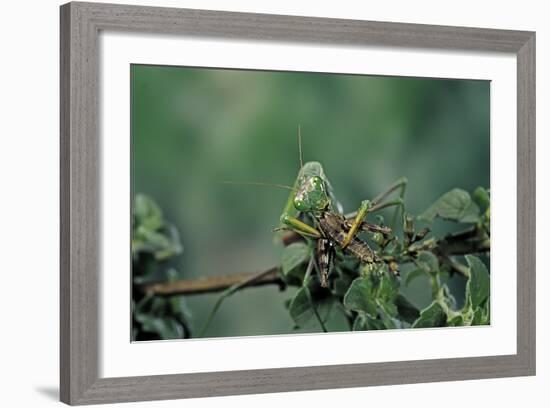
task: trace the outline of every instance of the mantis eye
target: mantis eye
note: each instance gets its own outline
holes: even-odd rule
[[[324,182],[322,178],[318,176],[314,176],[312,177],[311,178],[311,182],[315,189],[320,189],[324,191]]]

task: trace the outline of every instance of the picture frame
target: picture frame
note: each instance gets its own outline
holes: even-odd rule
[[[60,239],[60,400],[71,405],[216,396],[336,388],[535,375],[535,75],[535,32],[303,17],[122,5],[72,2],[60,7],[61,28],[60,191],[61,234]],[[99,34],[102,30],[185,36],[361,46],[373,45],[390,47],[461,50],[515,54],[517,59],[517,303],[517,354],[511,355],[298,367],[108,378],[100,377],[98,334],[100,329],[98,308],[99,294],[100,245],[99,210],[101,150],[99,144]]]

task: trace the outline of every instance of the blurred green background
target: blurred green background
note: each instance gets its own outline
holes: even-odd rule
[[[171,265],[177,269],[180,278],[264,270],[279,263],[281,247],[274,245],[271,229],[276,226],[289,192],[275,188],[221,184],[222,181],[259,181],[292,185],[299,168],[297,129],[301,124],[304,160],[320,160],[346,212],[355,210],[362,199],[371,198],[402,175],[409,179],[406,200],[407,211],[418,215],[443,194],[456,186],[472,192],[479,185],[489,187],[490,175],[489,129],[490,85],[489,81],[431,79],[329,74],[213,69],[159,66],[131,65],[132,193],[145,193],[158,202],[167,220],[179,229],[184,251]],[[291,297],[293,289],[282,293],[274,286],[243,290],[225,301],[207,333],[207,337],[292,333],[292,322],[283,302]],[[191,327],[197,332],[219,294],[185,297],[192,314]],[[417,307],[426,307],[431,300],[429,282],[418,279],[405,292]],[[456,274],[448,283],[460,304],[465,283]],[[443,233],[453,225],[435,224],[434,233]],[[336,320],[332,329],[345,329]]]

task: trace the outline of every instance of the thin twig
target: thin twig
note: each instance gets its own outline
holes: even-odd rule
[[[224,300],[242,288],[257,281],[263,277],[270,274],[272,272],[269,270],[267,271],[258,273],[250,276],[234,284],[225,290],[216,302],[213,308],[207,318],[200,332],[198,337],[203,337]]]

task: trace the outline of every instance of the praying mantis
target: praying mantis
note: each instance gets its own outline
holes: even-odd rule
[[[274,230],[290,230],[306,238],[316,241],[314,252],[306,271],[310,271],[316,263],[320,276],[321,287],[328,287],[328,280],[336,248],[366,264],[376,263],[381,261],[365,241],[358,238],[358,233],[362,231],[379,233],[386,237],[390,235],[392,230],[385,226],[370,223],[366,221],[367,214],[373,213],[384,208],[394,206],[403,209],[403,198],[407,183],[406,179],[402,178],[393,183],[388,189],[371,200],[363,200],[357,211],[349,214],[344,214],[341,206],[335,198],[331,185],[320,163],[315,161],[303,162],[301,143],[301,130],[299,126],[298,131],[298,141],[300,157],[300,169],[293,187],[288,187],[290,193],[280,219],[281,227]],[[400,196],[394,200],[385,201],[391,194],[398,191]]]
[[[363,200],[356,212],[344,214],[342,206],[336,199],[331,185],[320,162],[313,161],[303,162],[301,136],[301,127],[298,126],[298,141],[300,168],[293,186],[259,182],[240,182],[226,181],[222,183],[229,184],[267,186],[288,189],[290,193],[280,218],[280,226],[273,231],[290,230],[306,239],[314,242],[314,249],[307,266],[303,281],[306,282],[315,266],[319,272],[321,288],[329,288],[329,276],[337,248],[364,264],[372,264],[382,262],[365,241],[358,238],[358,234],[363,231],[381,234],[385,237],[389,237],[393,230],[386,226],[369,223],[366,219],[367,215],[388,207],[394,206],[403,211],[403,199],[408,179],[402,178],[393,183],[389,188],[371,200]],[[260,273],[225,290],[216,303],[204,324],[199,336],[203,336],[224,299],[231,295],[248,282],[261,277],[265,272]],[[395,191],[400,195],[394,200],[387,200]],[[398,270],[394,267],[392,271],[397,274]]]

